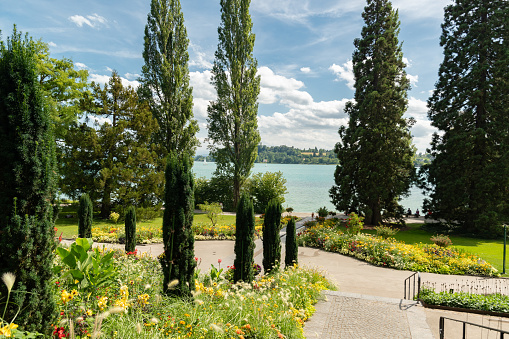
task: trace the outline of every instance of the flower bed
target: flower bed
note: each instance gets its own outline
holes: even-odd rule
[[[385,239],[376,236],[365,234],[352,234],[344,233],[335,227],[335,223],[331,221],[320,225],[316,225],[299,234],[297,238],[300,246],[314,247],[355,257],[366,261],[378,266],[382,266],[405,270],[436,273],[447,274],[491,276],[499,276],[498,271],[490,264],[476,256],[452,247],[446,248],[428,244],[410,245],[392,238]]]
[[[107,282],[95,289],[89,290],[81,289],[82,284],[76,285],[76,280],[64,278],[65,270],[59,271],[54,286],[55,299],[59,308],[58,317],[53,328],[55,338],[65,338],[73,328],[77,338],[85,338],[100,330],[103,338],[245,338],[303,338],[303,323],[314,311],[313,303],[316,303],[322,290],[335,288],[318,271],[297,266],[270,276],[258,276],[257,280],[250,284],[231,284],[222,274],[212,279],[210,273],[197,275],[195,282],[196,293],[193,302],[162,296],[162,273],[158,261],[146,255],[128,254],[118,251],[112,258],[116,273]],[[54,262],[58,267],[63,265],[59,258]],[[100,255],[106,255],[112,251],[107,250]]]
[[[423,302],[429,305],[434,305],[470,309],[492,312],[509,313],[509,296],[500,294],[491,294],[485,295],[473,294],[465,292],[436,292],[431,288],[426,287],[421,289],[419,297]]]

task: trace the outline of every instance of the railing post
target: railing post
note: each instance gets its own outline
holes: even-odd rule
[[[420,296],[421,282],[420,272],[416,273],[418,274],[418,285],[417,298],[418,300]]]
[[[439,333],[440,339],[444,339],[445,335],[444,334],[444,318],[442,315],[439,320]]]
[[[406,301],[407,297],[406,297],[407,295],[407,281],[405,278],[404,285],[404,298]]]
[[[465,339],[466,339],[466,324],[467,326],[466,322],[463,322],[463,333],[462,338]]]

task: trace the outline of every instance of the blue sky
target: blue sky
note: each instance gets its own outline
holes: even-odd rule
[[[348,118],[343,111],[344,104],[354,96],[351,63],[354,39],[360,36],[363,21],[361,15],[366,2],[358,0],[251,0],[252,29],[256,35],[254,54],[258,61],[258,71],[261,76],[261,90],[259,98],[259,128],[263,144],[332,149],[339,138],[337,131],[340,125],[347,123]],[[86,68],[90,74],[90,80],[105,83],[114,68],[123,77],[126,84],[136,86],[142,65],[143,35],[150,4],[149,0],[76,1],[72,0],[0,0],[0,28],[3,40],[12,33],[13,24],[17,24],[19,30],[50,45],[51,56],[57,58],[66,57],[72,59],[77,67]],[[442,60],[442,50],[439,45],[444,8],[452,0],[393,0],[393,6],[399,10],[401,25],[400,39],[403,43],[403,53],[408,65],[407,70],[412,82],[412,89],[409,93],[409,106],[406,116],[414,117],[417,121],[412,130],[416,147],[422,153],[428,147],[433,132],[426,115],[426,101],[436,82],[439,64]],[[217,46],[217,28],[220,22],[219,0],[183,0],[182,6],[190,43],[190,73],[194,99],[194,114],[200,125],[198,137],[202,140],[207,137],[206,120],[206,109],[209,101],[215,98],[214,88],[210,84],[210,71]],[[196,153],[207,154],[205,142]]]

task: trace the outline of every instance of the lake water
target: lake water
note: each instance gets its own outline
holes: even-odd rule
[[[288,192],[285,196],[284,208],[289,207],[293,207],[296,212],[314,212],[320,207],[326,206],[328,210],[335,210],[335,207],[331,203],[328,191],[334,184],[334,172],[337,165],[283,164],[271,164],[255,163],[252,173],[257,173],[274,172],[281,171],[284,177],[287,181],[286,185]],[[409,207],[414,213],[416,209],[422,210],[422,204],[424,196],[420,190],[413,186],[408,197],[403,199],[401,203],[405,210]],[[194,162],[193,170],[197,177],[203,177],[210,179],[215,169],[215,163]]]

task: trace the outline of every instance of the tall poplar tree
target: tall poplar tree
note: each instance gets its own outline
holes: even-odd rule
[[[189,84],[188,53],[188,46],[189,42],[184,24],[184,19],[179,0],[152,0],[150,11],[145,29],[145,35],[143,57],[145,61],[142,71],[141,85],[139,89],[140,96],[149,102],[152,113],[157,120],[160,128],[159,142],[165,146],[167,152],[173,151],[179,154],[185,153],[190,156],[194,155],[196,147],[199,143],[195,135],[198,130],[197,121],[193,119],[193,107],[192,88]]]
[[[221,23],[218,29],[219,42],[212,71],[212,82],[217,92],[217,100],[210,103],[208,110],[208,139],[210,143],[209,149],[217,164],[216,175],[229,178],[233,182],[234,208],[236,208],[240,195],[241,188],[249,176],[257,155],[257,146],[260,140],[257,124],[257,115],[258,107],[257,100],[260,89],[260,77],[256,75],[257,69],[257,62],[253,55],[255,36],[252,32],[252,24],[249,10],[250,0],[221,0]]]
[[[55,309],[54,295],[50,284],[55,244],[51,202],[55,195],[55,144],[51,119],[38,80],[36,51],[32,40],[27,37],[23,39],[15,27],[13,33],[6,43],[0,41],[0,153],[2,157],[0,164],[0,275],[7,272],[13,273],[16,277],[7,313],[1,316],[8,323],[16,317],[15,322],[26,329],[47,332],[54,317]],[[0,303],[3,309],[7,292],[3,283],[0,287]]]
[[[335,185],[330,190],[332,201],[338,210],[355,211],[363,213],[368,224],[377,225],[382,221],[382,214],[391,215],[401,209],[397,203],[400,196],[408,192],[414,173],[412,158],[415,152],[411,142],[410,128],[412,119],[404,119],[403,115],[407,108],[407,92],[410,86],[406,75],[401,45],[398,40],[399,26],[398,12],[392,8],[391,2],[386,0],[368,0],[362,16],[365,22],[360,38],[354,39],[355,50],[353,54],[353,67],[355,79],[355,100],[346,104],[345,111],[349,116],[348,127],[343,126],[338,130],[341,140],[335,147],[339,162],[335,172]]]
[[[461,226],[461,231],[487,236],[494,236],[504,221],[508,221],[509,183],[509,2],[505,0],[484,1],[480,0],[458,0],[446,7],[440,44],[444,49],[444,58],[439,70],[439,76],[434,92],[428,101],[428,115],[433,125],[441,131],[433,136],[431,152],[433,162],[425,169],[430,197],[424,207],[431,209],[433,217]]]

